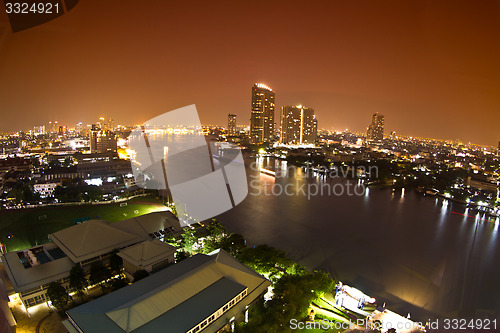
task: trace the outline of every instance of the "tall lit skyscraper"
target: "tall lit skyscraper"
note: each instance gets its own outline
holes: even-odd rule
[[[48,133],[53,134],[58,132],[58,128],[59,126],[57,121],[54,122],[50,121],[49,120],[49,124],[47,128]]]
[[[383,140],[384,134],[384,116],[377,113],[375,113],[372,117],[372,121],[367,130],[367,140],[372,141],[377,141],[379,142]]]
[[[78,136],[85,136],[82,134],[84,131],[84,129],[83,124],[84,123],[80,122],[76,124],[75,129],[75,134]]]
[[[274,135],[274,121],[275,99],[275,92],[265,84],[257,83],[252,88],[252,107],[250,123],[250,139],[252,143],[272,142]]]
[[[281,109],[281,119],[280,142],[286,144],[314,144],[317,136],[317,121],[314,114],[314,109],[300,105],[298,106],[283,106]]]
[[[228,114],[228,134],[231,135],[235,135],[237,134],[236,123],[236,115],[234,114]]]

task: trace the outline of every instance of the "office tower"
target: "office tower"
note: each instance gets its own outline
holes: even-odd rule
[[[281,109],[281,119],[280,142],[286,144],[314,144],[317,136],[317,121],[314,114],[314,109],[300,105],[298,106],[283,106]]]
[[[367,140],[372,141],[377,141],[379,142],[383,140],[384,134],[384,116],[377,113],[375,113],[372,117],[372,121],[367,130]]]
[[[34,136],[43,135],[45,134],[45,126],[43,125],[39,126],[35,126],[33,130],[33,134]]]
[[[274,135],[274,119],[275,97],[275,92],[269,87],[263,84],[257,83],[252,87],[252,106],[250,124],[250,142],[257,144],[264,142],[269,142],[273,140]]]
[[[48,128],[48,133],[52,134],[53,133],[58,133],[59,126],[57,121],[54,122],[50,121],[49,122]]]
[[[100,129],[96,124],[93,124],[89,134],[90,142],[90,149],[91,153],[100,153],[117,152],[117,139],[115,133],[111,131],[107,130]]]
[[[114,120],[111,118],[108,119],[108,125],[107,123],[108,129],[108,130],[113,131],[114,131]]]
[[[237,134],[236,123],[236,115],[234,114],[228,114],[228,134],[233,136]]]
[[[85,130],[82,122],[80,122],[76,124],[75,129],[75,134],[78,136],[85,136],[85,131],[87,130]]]
[[[97,139],[98,133],[100,129],[96,124],[92,124],[91,128],[89,131],[90,151],[93,153],[97,151]]]

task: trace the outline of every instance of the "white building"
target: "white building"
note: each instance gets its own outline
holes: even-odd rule
[[[55,188],[61,185],[61,183],[59,182],[53,182],[49,183],[43,183],[35,184],[34,187],[34,192],[40,194],[41,198],[53,197]]]

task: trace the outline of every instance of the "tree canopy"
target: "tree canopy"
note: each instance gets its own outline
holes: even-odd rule
[[[70,279],[70,287],[74,289],[81,295],[83,291],[88,284],[85,274],[80,264],[76,264],[71,268],[69,277]]]
[[[51,282],[48,287],[47,291],[47,295],[51,302],[54,307],[64,310],[66,306],[69,302],[71,299],[68,293],[64,287],[58,282]]]

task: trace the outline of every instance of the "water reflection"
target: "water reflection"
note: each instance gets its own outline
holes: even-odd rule
[[[463,272],[467,270],[467,254],[477,223],[475,213],[460,204],[419,194],[411,190],[402,190],[398,193],[383,189],[368,188],[362,196],[333,196],[319,195],[309,198],[302,195],[271,197],[263,195],[248,197],[241,205],[219,217],[229,231],[243,234],[250,245],[265,243],[280,248],[311,269],[320,268],[328,271],[379,298],[387,299],[388,295],[398,296],[401,312],[416,312],[415,308],[401,304],[401,299],[414,304],[434,313],[447,314],[459,311],[461,301],[454,296],[463,286]],[[489,267],[489,277],[473,272],[474,283],[466,286],[471,291],[464,295],[464,304],[470,304],[471,309],[488,309],[494,312],[500,310],[500,304],[492,302],[491,281],[500,280],[500,266],[494,261],[500,257],[497,234],[499,226],[498,218],[494,227],[489,221],[486,228],[478,226],[477,238],[470,261]],[[303,169],[269,161],[278,170],[290,170],[287,177],[275,180],[283,184],[301,184],[309,182],[319,182],[333,184],[345,184],[347,180],[333,179],[324,176],[306,178]],[[394,194],[398,200],[391,200]],[[362,184],[356,179],[355,184]]]

